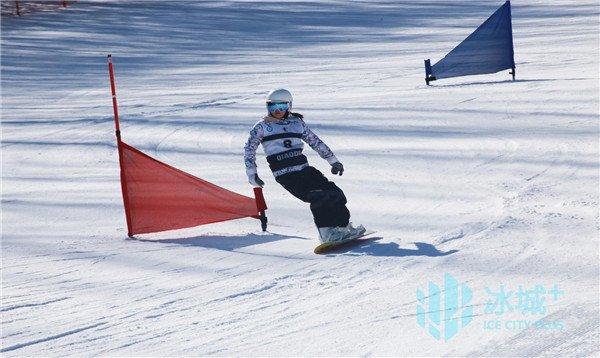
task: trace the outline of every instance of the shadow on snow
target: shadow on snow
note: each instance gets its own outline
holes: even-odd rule
[[[268,233],[263,235],[255,234],[251,234],[239,236],[225,236],[217,235],[199,236],[177,239],[161,239],[155,240],[136,237],[128,239],[143,242],[170,244],[193,247],[198,247],[228,251],[234,251],[241,248],[289,239],[293,239],[312,240],[304,237],[273,234]],[[432,257],[446,256],[458,252],[458,250],[440,251],[434,245],[422,242],[414,242],[416,249],[400,248],[396,242],[382,243],[376,242],[384,238],[380,237],[374,237],[354,244],[345,245],[330,251],[324,255],[342,254],[397,257],[421,256]],[[315,241],[315,247],[318,241]]]
[[[133,240],[143,242],[170,244],[174,244],[184,246],[199,247],[229,251],[233,251],[245,247],[273,242],[276,241],[290,239],[298,239],[307,240],[309,239],[296,236],[289,236],[269,233],[261,235],[257,234],[252,234],[237,236],[207,235],[184,238],[176,239],[157,239],[159,240],[146,239],[137,237],[129,238],[129,240]]]
[[[373,256],[403,257],[414,256],[424,256],[431,257],[446,256],[458,252],[458,250],[442,251],[438,250],[434,245],[421,242],[415,242],[416,249],[410,249],[400,248],[396,242],[382,243],[376,242],[382,239],[382,237],[374,237],[367,240],[362,240],[353,245],[342,246],[336,249],[331,250],[328,254],[334,254],[347,253],[351,255],[357,255],[359,254]]]

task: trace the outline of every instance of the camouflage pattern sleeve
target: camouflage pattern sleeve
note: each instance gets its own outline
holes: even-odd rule
[[[320,157],[324,159],[330,164],[332,164],[339,161],[329,147],[313,132],[309,128],[304,121],[301,120],[304,130],[302,135],[302,139],[314,150],[318,153]]]
[[[257,123],[252,129],[249,136],[244,148],[244,158],[246,170],[246,174],[250,177],[257,173],[256,156],[256,151],[261,142],[261,140],[264,134],[263,129],[261,123]]]

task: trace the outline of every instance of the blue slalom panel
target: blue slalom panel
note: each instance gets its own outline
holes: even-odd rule
[[[441,60],[431,66],[429,60],[425,61],[427,83],[431,80],[471,75],[494,73],[507,69],[515,69],[512,29],[510,0],[506,2],[472,33]]]

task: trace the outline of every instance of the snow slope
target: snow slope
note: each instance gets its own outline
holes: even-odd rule
[[[518,81],[504,73],[424,83],[423,59],[438,60],[500,5],[499,1],[381,1],[361,2],[325,1],[313,2],[123,2],[81,1],[63,10],[33,12],[22,17],[1,17],[2,151],[2,350],[4,356],[63,355],[534,355],[577,356],[599,355],[598,204],[599,9],[596,1],[513,1],[513,22]],[[347,171],[334,181],[345,190],[354,222],[378,231],[378,240],[329,256],[312,255],[317,235],[307,206],[288,195],[272,178],[263,156],[258,162],[269,207],[269,233],[262,235],[258,221],[247,219],[127,239],[120,189],[106,62],[108,52],[114,56],[124,140],[156,158],[239,193],[252,194],[244,174],[242,148],[250,126],[264,114],[263,97],[274,86],[292,89],[296,108],[343,162]],[[472,289],[473,320],[449,341],[438,341],[418,325],[416,290],[441,281],[447,272]],[[558,285],[564,294],[558,301],[545,297],[545,314],[486,313],[487,287],[496,290],[502,284],[509,288]],[[507,328],[506,321],[538,319],[561,323],[563,329]],[[311,151],[308,158],[315,167],[327,172],[328,165]],[[486,329],[486,321],[502,320],[502,329]]]

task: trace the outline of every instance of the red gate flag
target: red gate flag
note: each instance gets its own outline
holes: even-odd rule
[[[108,60],[117,141],[121,176],[121,184],[129,236],[139,234],[186,228],[211,223],[246,217],[254,217],[261,220],[262,231],[266,231],[267,219],[265,214],[266,206],[261,188],[254,188],[255,199],[225,189],[168,165],[149,156],[122,141],[119,123],[113,67],[110,54]]]
[[[238,194],[208,182],[159,161],[147,155],[125,143],[121,141],[120,148],[123,159],[123,174],[126,196],[126,209],[129,213],[131,226],[130,232],[134,234],[147,233],[189,227],[251,216],[258,217],[259,213],[255,199]]]

